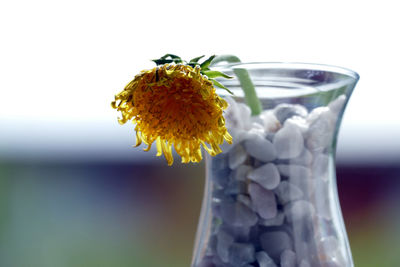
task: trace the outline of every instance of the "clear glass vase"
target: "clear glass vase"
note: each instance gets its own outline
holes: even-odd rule
[[[351,267],[353,263],[338,199],[335,169],[335,152],[337,135],[343,113],[353,89],[358,80],[358,75],[350,70],[331,66],[311,64],[265,63],[223,65],[220,70],[236,78],[220,81],[233,92],[233,97],[222,91],[218,92],[225,96],[229,106],[225,113],[226,124],[233,139],[233,145],[224,144],[222,153],[214,157],[206,157],[206,184],[192,262],[192,267],[271,267],[275,266],[288,267]],[[263,111],[257,115],[252,115],[241,88],[245,82],[243,76],[250,77]]]

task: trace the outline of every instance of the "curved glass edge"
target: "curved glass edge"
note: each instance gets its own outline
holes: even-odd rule
[[[360,75],[356,72],[350,69],[342,67],[332,65],[315,63],[288,62],[244,62],[240,63],[218,64],[213,67],[221,71],[226,70],[239,69],[247,69],[249,70],[257,68],[272,69],[284,69],[288,70],[290,69],[294,70],[299,69],[306,69],[324,71],[328,71],[334,73],[345,75],[352,78],[357,82],[360,78]]]
[[[327,65],[308,63],[287,63],[283,62],[279,63],[269,62],[256,62],[252,63],[241,63],[217,65],[215,69],[233,77],[233,79],[221,79],[217,78],[217,80],[231,91],[233,95],[222,89],[216,88],[217,93],[221,96],[231,96],[235,98],[245,97],[243,85],[247,92],[253,86],[259,99],[269,99],[298,97],[303,96],[307,97],[311,95],[329,92],[341,88],[346,91],[346,95],[350,95],[352,91],[359,79],[359,75],[355,72],[345,68]],[[241,80],[246,77],[250,78],[251,82]],[[239,76],[239,70],[242,75]]]

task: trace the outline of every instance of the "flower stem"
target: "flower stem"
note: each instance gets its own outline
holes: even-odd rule
[[[242,88],[244,92],[246,102],[250,108],[253,116],[261,114],[262,107],[256,93],[255,88],[248,73],[246,69],[237,68],[233,70],[239,81]],[[232,55],[221,55],[214,58],[212,62],[213,65],[220,62],[237,63],[241,63],[240,59],[236,56]]]

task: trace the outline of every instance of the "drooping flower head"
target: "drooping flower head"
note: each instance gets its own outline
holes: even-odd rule
[[[169,166],[173,164],[172,146],[182,158],[183,163],[202,161],[201,145],[208,153],[213,156],[221,152],[220,145],[226,140],[229,144],[233,141],[226,128],[223,111],[227,106],[227,102],[215,93],[214,82],[219,85],[212,77],[225,76],[214,71],[210,71],[208,67],[213,57],[200,64],[196,63],[201,57],[194,59],[184,65],[180,58],[173,55],[167,55],[155,61],[159,66],[149,70],[144,70],[139,74],[126,86],[124,90],[115,96],[111,106],[121,112],[122,117],[118,123],[123,124],[130,120],[136,124],[135,128],[138,147],[142,142],[149,146],[144,151],[149,151],[152,144],[156,142],[158,156],[164,155]]]

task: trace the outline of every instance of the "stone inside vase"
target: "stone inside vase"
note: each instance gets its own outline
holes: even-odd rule
[[[223,153],[212,158],[210,166],[212,183],[212,227],[205,255],[197,266],[202,267],[222,266],[269,267],[280,266],[284,267],[331,266],[347,266],[346,252],[340,246],[340,234],[335,229],[335,195],[333,182],[329,169],[331,163],[333,140],[338,118],[347,98],[342,94],[326,106],[307,110],[304,106],[297,104],[279,104],[274,108],[263,112],[258,116],[251,116],[249,108],[243,104],[235,102],[232,98],[227,98],[229,105],[225,115],[227,127],[235,142],[231,145],[223,144]]]

